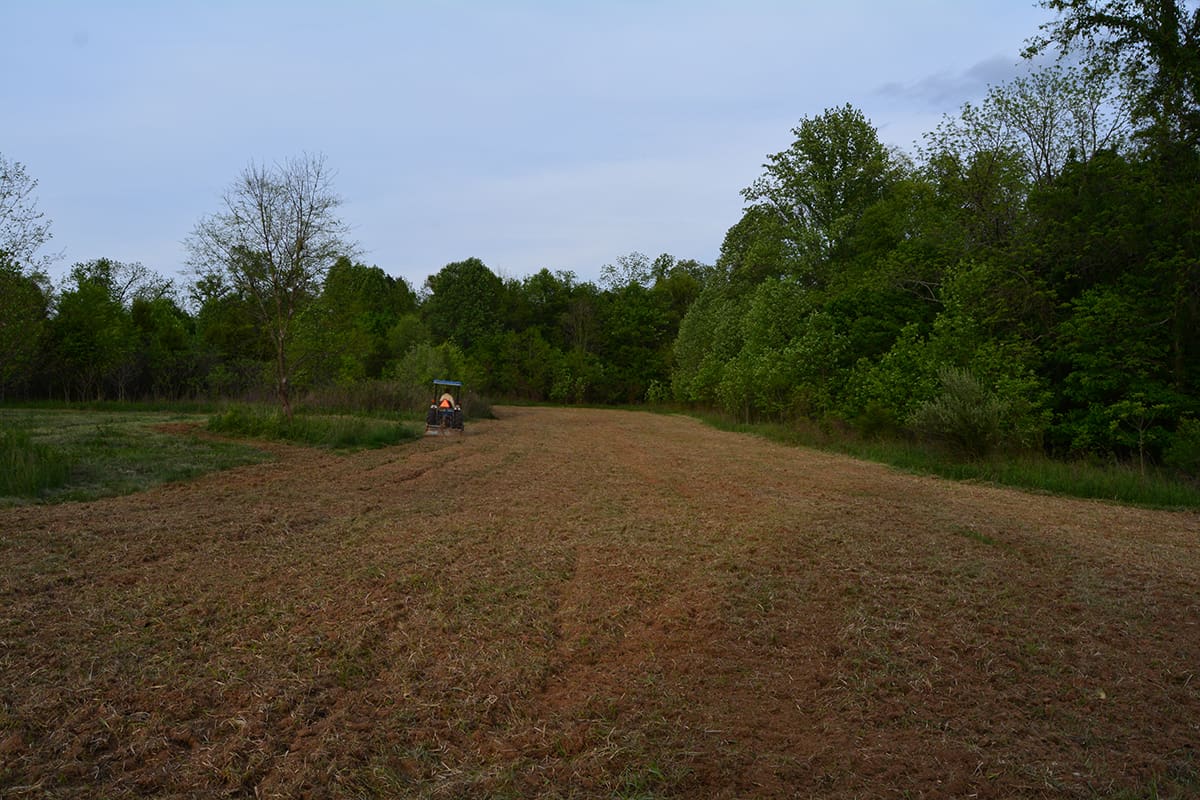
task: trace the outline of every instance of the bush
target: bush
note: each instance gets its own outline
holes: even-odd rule
[[[876,400],[868,402],[863,410],[854,420],[854,425],[860,435],[867,439],[888,438],[896,436],[898,426],[894,412],[891,408]]]
[[[1180,422],[1175,433],[1164,450],[1163,457],[1164,463],[1170,467],[1191,476],[1200,476],[1200,420],[1190,419],[1185,419]]]
[[[962,454],[974,457],[984,457],[999,445],[1001,438],[1001,427],[1006,405],[990,392],[966,369],[949,367],[938,371],[942,390],[934,398],[921,404],[909,418],[909,424],[922,436],[945,444]]]

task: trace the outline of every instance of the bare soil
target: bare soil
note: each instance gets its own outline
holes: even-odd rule
[[[707,797],[950,798],[1188,796],[1200,785],[1200,516],[1057,498],[902,474],[886,467],[714,430],[688,418],[616,411],[500,408],[498,420],[469,424],[466,435],[347,455],[276,446],[277,460],[125,497],[80,504],[0,509],[0,797]]]

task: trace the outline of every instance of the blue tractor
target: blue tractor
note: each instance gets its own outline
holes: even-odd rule
[[[434,383],[434,399],[427,412],[425,435],[444,435],[463,432],[463,413],[461,404],[455,395],[461,396],[463,382],[435,378]]]

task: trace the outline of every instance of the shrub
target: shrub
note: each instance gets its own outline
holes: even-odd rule
[[[981,457],[992,451],[1000,442],[1001,426],[1005,411],[1005,404],[984,387],[968,370],[948,366],[939,371],[941,390],[934,398],[921,404],[909,418],[909,424],[921,435],[935,441],[939,441],[968,456]]]
[[[868,402],[864,409],[854,420],[854,425],[860,435],[867,439],[885,438],[895,436],[898,427],[893,410],[876,399]]]
[[[1200,476],[1200,420],[1190,419],[1185,419],[1180,422],[1175,433],[1164,450],[1163,459],[1166,465],[1179,471],[1192,476]]]

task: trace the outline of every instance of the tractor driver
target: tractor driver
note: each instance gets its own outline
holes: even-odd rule
[[[438,402],[439,408],[445,410],[452,409],[455,405],[453,396],[447,392],[441,395]]]

